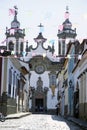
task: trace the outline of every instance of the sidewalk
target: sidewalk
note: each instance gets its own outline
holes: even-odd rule
[[[73,122],[78,125],[82,128],[85,128],[83,129],[87,130],[87,121],[86,121],[72,117],[67,117],[66,119]]]
[[[32,114],[29,112],[18,112],[20,113],[11,114],[7,115],[6,118],[7,119],[16,119]]]

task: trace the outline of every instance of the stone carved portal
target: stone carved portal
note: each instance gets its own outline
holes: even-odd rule
[[[32,88],[32,111],[35,112],[45,112],[47,109],[47,94],[48,88],[46,87],[43,88],[43,82],[41,78],[42,77],[38,77],[36,90],[35,88]]]

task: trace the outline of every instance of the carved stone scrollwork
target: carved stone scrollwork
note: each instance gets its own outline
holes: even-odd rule
[[[49,89],[48,87],[44,87],[44,92],[47,93]]]

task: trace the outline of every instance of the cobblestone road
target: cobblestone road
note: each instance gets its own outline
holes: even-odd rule
[[[71,122],[67,121],[63,118],[59,116],[51,115],[37,114],[33,114],[25,117],[23,117],[19,119],[13,119],[7,120],[4,122],[0,122],[0,130],[84,130],[82,129]]]

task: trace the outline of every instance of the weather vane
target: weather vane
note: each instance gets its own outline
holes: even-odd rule
[[[18,10],[17,6],[15,4],[14,8],[17,10]]]
[[[17,11],[18,9],[16,5],[14,7],[15,11],[15,15],[17,15],[18,12]]]

